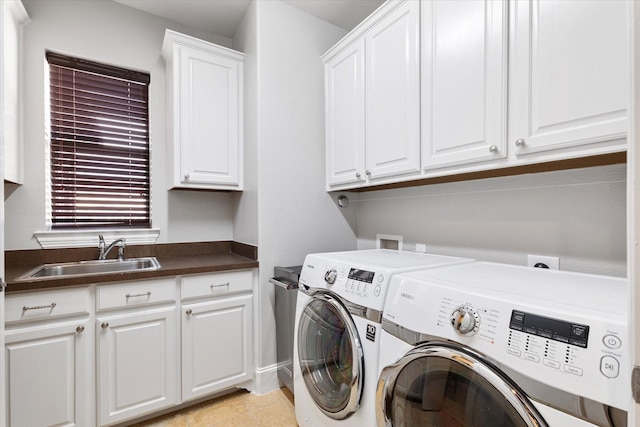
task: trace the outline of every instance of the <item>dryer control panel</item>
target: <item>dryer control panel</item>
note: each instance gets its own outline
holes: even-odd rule
[[[387,321],[402,327],[405,334],[401,339],[419,337],[418,341],[406,341],[411,344],[435,338],[457,342],[501,364],[541,383],[577,396],[581,396],[626,410],[625,401],[630,392],[628,381],[626,330],[623,318],[619,316],[597,317],[590,313],[569,312],[565,309],[531,299],[514,301],[505,296],[481,290],[457,289],[446,283],[439,287],[426,282],[392,281],[390,292],[393,297],[387,300],[383,316]]]
[[[589,332],[589,326],[555,319],[524,312],[517,310],[512,310],[509,328],[513,330],[520,331],[552,340],[573,345],[584,348],[587,348]]]

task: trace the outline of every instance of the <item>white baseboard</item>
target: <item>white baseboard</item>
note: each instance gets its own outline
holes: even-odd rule
[[[278,379],[278,364],[274,364],[266,367],[257,367],[255,373],[255,388],[254,393],[260,395],[265,394],[278,389],[282,386]]]

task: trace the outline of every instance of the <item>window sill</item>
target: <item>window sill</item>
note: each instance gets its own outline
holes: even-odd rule
[[[82,247],[97,247],[98,243],[98,235],[102,234],[107,242],[110,242],[120,238],[125,238],[128,245],[143,244],[151,244],[156,243],[160,233],[159,229],[115,229],[111,230],[77,230],[55,231],[42,231],[33,233],[35,237],[43,249]]]

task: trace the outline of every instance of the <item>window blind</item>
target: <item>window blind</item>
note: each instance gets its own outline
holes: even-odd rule
[[[150,162],[148,114],[148,87],[150,79],[147,74],[50,53],[46,55],[49,66],[51,130],[50,137],[51,201],[52,228],[121,227],[150,227]]]

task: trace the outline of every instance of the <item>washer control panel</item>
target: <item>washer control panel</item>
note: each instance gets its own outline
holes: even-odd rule
[[[380,283],[384,280],[384,276],[380,273],[374,283],[376,272],[354,268],[350,268],[348,274],[344,289],[346,293],[366,297],[373,293],[376,296],[380,295],[381,289]]]
[[[383,270],[374,270],[370,268],[361,268],[350,265],[335,263],[330,263],[322,264],[318,263],[313,270],[307,270],[305,277],[301,277],[300,283],[311,288],[318,288],[322,287],[335,293],[353,303],[381,311],[384,304],[384,300],[386,296],[386,288],[388,285],[388,278],[392,275]]]

